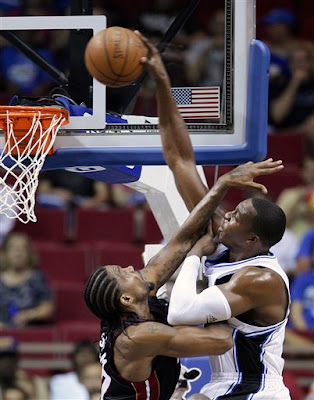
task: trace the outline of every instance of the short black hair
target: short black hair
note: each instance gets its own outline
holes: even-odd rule
[[[276,204],[268,200],[260,198],[252,198],[252,203],[256,213],[255,217],[253,218],[251,228],[253,232],[259,236],[262,243],[269,248],[279,242],[282,238],[286,228],[286,218],[285,214],[281,208]]]

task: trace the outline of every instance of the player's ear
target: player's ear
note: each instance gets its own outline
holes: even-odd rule
[[[251,235],[248,239],[248,240],[250,243],[251,244],[257,244],[260,240],[259,236],[255,235],[256,234],[251,234]]]
[[[125,293],[123,293],[120,298],[120,301],[122,305],[126,307],[130,307],[133,303],[133,297]]]

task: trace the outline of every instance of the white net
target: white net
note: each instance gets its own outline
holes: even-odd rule
[[[59,128],[65,123],[66,119],[63,114],[58,112],[54,115],[46,116],[40,111],[34,111],[30,128],[22,136],[18,136],[14,131],[14,122],[10,115],[10,111],[6,110],[6,128],[7,136],[4,147],[1,152],[0,157],[0,168],[3,171],[0,177],[0,214],[4,214],[9,218],[17,219],[24,223],[28,223],[29,221],[36,222],[37,220],[34,210],[35,204],[35,196],[38,185],[39,174],[43,166],[46,156],[51,149],[55,140]],[[44,128],[42,121],[44,118],[47,125],[47,120],[51,120],[49,128]]]

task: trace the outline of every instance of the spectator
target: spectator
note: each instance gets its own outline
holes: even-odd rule
[[[0,0],[0,16],[4,16],[5,17],[10,16],[14,16],[18,15],[21,11],[22,7],[22,0],[9,0],[11,1],[5,0]]]
[[[0,277],[1,309],[0,316],[0,324],[4,325],[23,326],[33,324],[38,324],[50,321],[52,317],[54,308],[50,289],[43,273],[40,269],[36,268],[37,262],[36,255],[29,238],[25,234],[19,233],[11,233],[6,238],[3,244],[3,251],[1,256]]]
[[[203,28],[201,22],[194,13],[181,28],[163,54],[163,58],[165,65],[173,86],[181,86],[186,84],[185,69],[183,68],[184,52],[186,46],[197,38],[202,34]],[[136,21],[136,28],[155,43],[158,43],[171,25],[175,19],[179,12],[178,6],[174,0],[154,0],[148,7],[143,9],[138,13]],[[149,80],[151,91],[155,91],[153,80]]]
[[[6,387],[3,391],[2,399],[5,400],[29,400],[29,397],[25,391],[17,386],[8,386],[10,387]]]
[[[63,170],[54,170],[42,172],[37,193],[37,204],[48,207],[65,208],[73,206],[78,206],[84,208],[90,208],[107,209],[113,207],[122,207],[126,205],[128,197],[130,191],[119,185],[110,185],[103,182],[93,180],[85,177],[77,173],[70,172]]]
[[[82,341],[76,344],[72,357],[72,364],[73,370],[67,373],[55,375],[50,380],[50,400],[74,400],[89,400],[89,393],[86,387],[80,382],[79,377],[83,368],[87,365],[90,364],[98,363],[98,353],[94,345],[87,341]]]
[[[286,215],[287,219],[287,227],[300,239],[307,230],[311,228],[314,223],[314,208],[313,204],[314,200],[314,159],[306,156],[303,161],[302,169],[301,173],[302,175],[303,184],[297,187],[293,187],[283,190],[277,200],[278,205],[282,208]]]
[[[189,84],[193,85],[208,86],[218,86],[222,87],[224,76],[225,52],[225,12],[223,9],[219,9],[211,17],[208,25],[209,35],[191,43],[190,47],[187,49],[185,58],[186,70],[186,74]]]
[[[314,329],[314,227],[305,235],[301,245],[301,249],[300,253],[304,259],[305,255],[305,248],[307,248],[306,252],[308,261],[310,264],[310,269],[300,273],[295,277],[291,285],[291,311],[290,320],[294,328],[301,330]]]
[[[291,48],[288,55],[290,76],[281,75],[270,82],[269,102],[270,108],[269,107],[270,122],[276,129],[303,132],[312,137],[314,129],[314,67],[313,48],[305,44],[300,44]]]
[[[312,254],[314,250],[313,246],[314,240],[314,228],[311,229],[305,233],[302,239],[296,256],[296,261],[297,259],[296,265],[297,273],[308,272],[311,268]]]
[[[292,12],[288,9],[283,7],[272,9],[268,14],[263,17],[261,21],[265,28],[266,37],[264,39],[270,50],[271,54],[270,77],[272,79],[280,75],[289,76],[289,69],[287,57],[292,47],[300,43],[295,34],[296,26],[296,19]]]
[[[4,336],[0,338],[0,393],[5,398],[2,400],[15,400],[19,399],[17,396],[13,398],[14,388],[18,388],[21,389],[20,394],[21,400],[27,399],[36,400],[48,400],[49,398],[47,387],[45,381],[40,377],[29,374],[18,368],[19,358],[18,342],[12,337]],[[22,397],[23,392],[25,392],[26,396]],[[4,393],[7,388],[8,392]],[[15,389],[15,395],[17,394]]]
[[[13,46],[7,43],[4,47],[0,49],[0,69],[2,77],[6,85],[6,90],[11,93],[29,95],[35,96],[46,95],[52,87],[52,80],[49,75],[40,68]],[[54,59],[51,52],[41,40],[41,35],[34,35],[32,31],[21,31],[18,36],[26,43],[35,50],[49,62],[54,64]]]
[[[109,1],[104,2],[103,0],[93,0],[93,15],[105,15],[107,18],[107,27],[113,26],[117,26],[124,27],[128,28],[130,24],[127,17],[126,12],[126,8],[119,6],[115,2]]]
[[[279,242],[270,249],[271,252],[275,254],[282,268],[287,274],[290,277],[294,275],[296,266],[296,256],[299,244],[298,240],[292,231],[287,227],[282,238]]]
[[[91,396],[96,392],[100,392],[101,390],[101,366],[99,362],[100,361],[96,361],[85,365],[81,368],[79,375],[79,379],[82,384],[84,385],[87,390],[89,394],[89,396]]]

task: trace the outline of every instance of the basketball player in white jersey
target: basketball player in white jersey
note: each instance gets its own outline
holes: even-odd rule
[[[264,199],[247,199],[239,204],[233,212],[226,213],[222,218],[218,215],[212,223],[212,230],[193,247],[185,261],[172,291],[168,319],[169,323],[175,325],[187,324],[196,325],[219,321],[227,320],[233,329],[234,347],[224,355],[210,357],[212,374],[211,381],[201,389],[201,393],[212,399],[264,399],[289,400],[290,395],[282,380],[283,361],[282,352],[285,328],[289,311],[289,285],[287,277],[279,265],[275,256],[268,249],[281,239],[285,229],[285,215],[278,206]],[[148,56],[143,61],[156,81],[159,116],[159,125],[165,160],[173,172],[177,188],[190,212],[209,190],[202,182],[195,165],[193,150],[187,130],[171,94],[170,83],[158,51],[146,39],[142,38],[148,49]],[[209,287],[197,295],[196,286],[200,265],[200,257],[207,255],[205,266]]]

